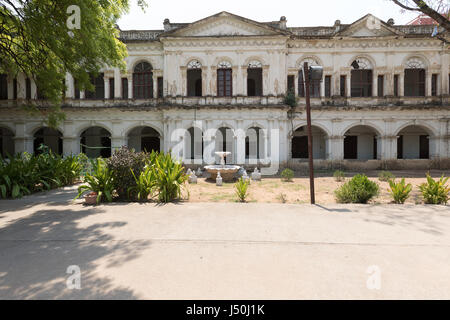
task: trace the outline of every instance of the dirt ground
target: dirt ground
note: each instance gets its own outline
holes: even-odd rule
[[[309,177],[301,176],[296,176],[292,182],[283,182],[279,176],[273,177],[263,177],[261,182],[252,181],[249,190],[248,202],[271,203],[306,204],[310,202],[309,188]],[[216,186],[215,183],[208,181],[204,178],[198,178],[198,184],[187,185],[187,189],[189,192],[189,202],[236,202],[237,198],[235,192],[234,183],[226,183],[221,187]],[[336,182],[331,172],[318,172],[315,179],[316,201],[319,204],[335,204],[334,191],[346,182]],[[406,203],[411,204],[422,204],[422,198],[418,186],[426,181],[426,172],[408,171],[390,171],[399,180],[404,177],[407,183],[412,183],[413,189]],[[392,203],[392,199],[388,191],[388,182],[381,182],[378,177],[379,172],[375,171],[365,173],[371,180],[376,182],[380,187],[380,195],[370,203],[379,204],[385,204]],[[449,176],[450,171],[430,171],[431,175],[436,179],[442,175]],[[346,181],[358,173],[346,173]]]

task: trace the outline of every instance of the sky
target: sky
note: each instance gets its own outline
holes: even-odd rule
[[[406,24],[417,16],[418,13],[402,12],[400,8],[389,0],[314,0],[310,1],[300,0],[228,0],[224,1],[210,0],[147,0],[149,5],[145,13],[136,5],[137,0],[129,0],[132,4],[130,13],[119,20],[119,27],[123,30],[162,30],[164,18],[169,18],[171,22],[193,22],[222,11],[226,11],[254,20],[263,22],[270,21],[278,21],[282,15],[287,17],[289,27],[316,26],[332,26],[336,20],[340,20],[344,24],[352,23],[365,15],[370,13],[385,21],[393,17],[396,24]]]

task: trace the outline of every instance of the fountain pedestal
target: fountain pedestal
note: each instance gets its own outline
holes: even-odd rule
[[[215,165],[205,166],[205,170],[209,173],[210,173],[210,180],[215,181],[219,172],[224,182],[232,182],[234,179],[235,175],[238,171],[240,168],[239,166],[231,165],[226,165],[225,162],[225,157],[232,154],[229,152],[216,152],[216,156],[217,155],[221,157],[221,164],[219,165]]]

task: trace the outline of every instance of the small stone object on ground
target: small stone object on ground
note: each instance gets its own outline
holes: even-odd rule
[[[189,177],[189,184],[197,184],[197,177],[194,172],[191,172],[191,175]]]
[[[203,175],[203,173],[200,167],[199,167],[196,173],[197,178],[198,177],[202,177]]]
[[[186,174],[188,177],[192,174],[192,170],[189,168],[188,167]]]
[[[261,173],[259,172],[257,166],[251,176],[252,178],[252,180],[257,181],[261,181],[262,177],[261,178]]]
[[[216,182],[216,186],[221,186],[223,185],[222,178],[220,174],[220,170],[217,175]]]

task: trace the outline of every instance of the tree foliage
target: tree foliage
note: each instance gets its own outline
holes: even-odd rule
[[[62,92],[66,90],[64,81],[67,71],[75,77],[80,90],[93,89],[89,74],[98,74],[99,70],[104,66],[125,68],[124,61],[126,54],[126,46],[118,40],[119,32],[116,23],[120,17],[129,10],[129,0],[0,0],[0,73],[5,73],[15,76],[20,72],[34,80],[40,93],[46,98],[48,105],[36,109],[40,111],[51,125],[63,117],[59,107],[62,99]],[[74,13],[69,7],[77,6],[80,10],[80,20],[79,28],[69,28],[68,21]],[[136,0],[143,9],[147,6],[145,0]]]
[[[450,32],[450,21],[449,23],[450,4],[448,0],[390,0],[392,1],[403,9],[409,11],[414,11],[421,12],[427,15],[433,19],[448,32]]]

